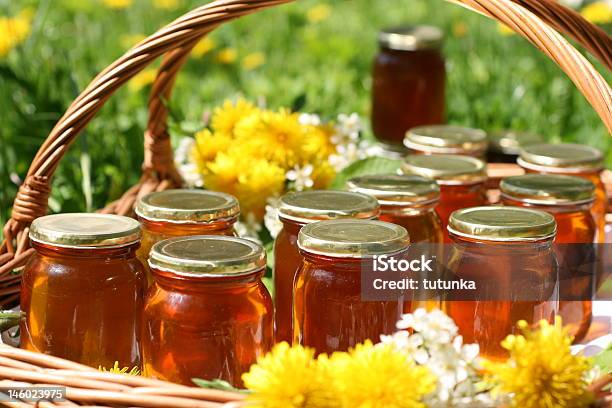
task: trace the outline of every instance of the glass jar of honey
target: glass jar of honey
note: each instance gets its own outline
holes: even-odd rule
[[[503,204],[530,208],[550,212],[557,222],[557,231],[554,243],[559,244],[556,249],[560,280],[560,294],[559,313],[563,319],[563,323],[568,326],[575,341],[580,341],[586,334],[590,326],[592,315],[592,302],[584,298],[591,296],[594,291],[595,270],[593,260],[588,258],[593,254],[591,245],[565,245],[569,244],[593,244],[596,231],[596,225],[590,212],[595,198],[594,192],[595,186],[591,181],[573,176],[529,174],[522,176],[508,177],[500,183]],[[582,302],[566,300],[574,297],[581,298]]]
[[[412,153],[421,154],[457,154],[478,157],[484,157],[488,144],[487,134],[482,130],[459,126],[443,125],[431,125],[412,128],[407,132],[404,140],[404,144]]]
[[[493,360],[507,358],[506,352],[499,343],[508,335],[517,332],[516,324],[521,319],[532,325],[543,319],[552,320],[558,308],[557,278],[556,267],[552,245],[556,229],[554,217],[546,212],[516,207],[500,207],[490,206],[458,210],[451,215],[448,227],[453,243],[451,247],[447,266],[454,279],[462,279],[475,282],[476,291],[468,293],[462,290],[449,291],[444,305],[448,315],[454,319],[465,342],[479,344],[482,356]]]
[[[77,213],[44,216],[33,221],[29,234],[35,253],[28,262],[23,272],[21,291],[21,309],[25,316],[20,324],[21,348],[64,358],[95,367],[101,366],[111,368],[117,360],[120,367],[140,367],[140,320],[146,283],[146,279],[142,265],[135,256],[140,240],[140,225],[135,219],[114,215]]]
[[[135,211],[142,224],[143,234],[141,246],[137,254],[138,258],[146,265],[150,250],[155,243],[168,238],[180,236],[207,235],[223,235],[230,236],[234,235],[234,225],[240,213],[239,203],[236,198],[228,194],[204,190],[188,189],[177,189],[150,193],[137,200]],[[149,273],[149,283],[153,281]]]
[[[521,151],[517,163],[529,173],[555,174],[570,175],[581,177],[590,180],[595,186],[596,199],[591,210],[597,226],[595,241],[601,243],[605,243],[605,219],[607,203],[606,190],[601,178],[601,174],[603,167],[603,155],[599,150],[585,145],[563,143],[561,144],[535,144],[524,147]]]
[[[192,386],[192,378],[200,378],[208,380],[222,379],[237,387],[242,387],[241,375],[272,347],[273,339],[273,309],[271,297],[261,280],[266,267],[265,252],[260,245],[242,238],[219,236],[194,236],[173,238],[156,243],[152,248],[149,262],[155,281],[147,295],[143,316],[143,339],[142,346],[144,375]]]
[[[347,185],[349,190],[373,196],[377,199],[380,206],[379,220],[396,224],[406,228],[409,234],[411,243],[439,243],[443,241],[443,229],[440,219],[434,210],[440,198],[440,189],[435,180],[413,175],[402,175],[387,174],[356,177],[349,180]]]
[[[402,298],[395,301],[363,301],[361,297],[361,275],[365,262],[375,256],[394,255],[407,251],[409,243],[409,237],[406,229],[400,226],[380,221],[366,220],[329,220],[306,225],[299,231],[298,244],[304,259],[295,281],[294,324],[294,343],[314,348],[317,353],[331,353],[335,351],[344,351],[368,339],[377,342],[382,334],[392,333],[396,330],[395,326],[403,311]]]
[[[487,179],[485,169],[485,163],[481,160],[473,157],[458,155],[408,155],[403,162],[401,170],[405,174],[412,174],[436,180],[440,187],[440,199],[436,211],[440,218],[445,229],[450,216],[453,211],[464,208],[485,205],[487,201],[485,183]],[[450,242],[446,229],[443,241]]]
[[[504,130],[488,132],[488,137],[489,143],[486,157],[488,163],[516,163],[521,148],[531,145],[544,142],[543,137],[535,133]]]
[[[445,62],[440,49],[443,38],[443,32],[436,27],[426,26],[392,28],[381,31],[378,38],[380,49],[373,66],[372,113],[372,124],[374,134],[381,142],[401,146],[407,130],[416,126],[445,123]]]
[[[292,192],[280,198],[279,218],[283,226],[274,243],[274,269],[273,273],[275,289],[274,293],[275,301],[275,333],[277,342],[284,341],[291,342],[292,333],[293,286],[295,275],[302,261],[297,245],[298,233],[303,226],[316,221],[343,218],[373,219],[379,215],[379,205],[374,197],[359,193],[329,190],[311,190],[313,191]]]

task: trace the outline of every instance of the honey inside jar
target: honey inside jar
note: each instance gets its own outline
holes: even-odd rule
[[[542,136],[534,133],[505,130],[488,132],[488,138],[489,142],[486,159],[490,163],[515,163],[519,155],[521,148],[534,144],[541,143],[544,141]]]
[[[77,213],[51,215],[35,219],[30,228],[30,240],[35,253],[28,262],[23,272],[21,291],[21,307],[24,317],[20,324],[21,348],[64,358],[95,367],[101,366],[111,368],[117,360],[120,367],[140,367],[140,320],[146,283],[145,274],[142,265],[135,255],[140,241],[140,226],[137,221],[125,216]]]
[[[192,378],[200,378],[208,380],[222,379],[237,387],[243,387],[241,376],[260,357],[270,350],[273,342],[273,309],[271,297],[261,280],[265,270],[265,252],[260,245],[242,238],[217,236],[195,236],[173,238],[162,241],[153,246],[149,262],[155,281],[147,295],[143,316],[143,339],[142,346],[144,375],[192,386]]]
[[[367,220],[329,220],[306,225],[300,230],[298,241],[300,251],[304,258],[295,281],[294,324],[294,343],[314,348],[317,353],[331,353],[335,351],[344,351],[368,339],[377,342],[382,334],[389,334],[396,330],[395,326],[403,311],[403,302],[401,298],[395,301],[363,301],[361,294],[361,275],[363,264],[376,255],[397,255],[408,250],[409,238],[406,229],[397,225],[379,221]]]
[[[204,190],[177,189],[150,193],[137,200],[135,211],[142,224],[143,234],[141,246],[137,254],[138,258],[146,265],[151,248],[155,243],[171,237],[201,235],[223,235],[230,236],[234,235],[234,225],[240,213],[240,208],[236,198],[228,194]],[[149,272],[148,276],[150,284],[153,281]]]
[[[379,206],[375,198],[364,194],[351,192],[327,190],[315,190],[290,193],[282,197],[279,212],[279,217],[283,226],[274,243],[274,262],[275,332],[277,342],[284,341],[291,342],[292,336],[293,287],[295,275],[302,261],[297,245],[298,233],[303,226],[316,221],[343,218],[373,219],[379,215]]]
[[[440,199],[436,211],[440,218],[444,229],[444,242],[450,242],[446,228],[451,213],[459,209],[483,205],[487,203],[485,182],[486,182],[485,164],[482,160],[468,156],[456,155],[407,155],[401,167],[403,173],[416,175],[435,180],[440,185]]]
[[[605,187],[601,178],[601,174],[603,167],[603,155],[599,150],[585,145],[562,143],[560,144],[535,144],[524,147],[521,151],[517,163],[529,173],[572,175],[584,178],[592,182],[595,186],[595,193],[596,197],[591,212],[597,226],[595,241],[601,243],[605,243],[605,221],[607,202],[607,197]]]
[[[553,215],[557,224],[557,232],[554,242],[558,244],[592,244],[596,233],[596,225],[590,211],[593,204],[595,186],[588,180],[572,176],[528,174],[523,176],[510,177],[503,180],[500,185],[503,204],[547,211]],[[560,294],[559,313],[563,319],[563,323],[569,327],[570,334],[574,336],[574,341],[580,341],[586,334],[590,326],[592,315],[592,302],[586,299],[594,292],[595,265],[590,258],[592,251],[592,245],[560,245],[556,248],[560,279]],[[582,302],[566,300],[574,297],[583,298]]]
[[[372,125],[374,133],[379,140],[386,144],[400,146],[407,130],[416,126],[443,123],[445,119],[445,62],[440,50],[443,34],[439,28],[428,26],[390,28],[379,32],[380,51],[375,58],[373,66],[372,107]]]
[[[459,126],[443,125],[430,125],[412,128],[407,132],[404,140],[404,144],[411,152],[421,154],[459,154],[477,157],[481,157],[485,154],[488,144],[487,134],[482,130]]]
[[[514,207],[489,207],[465,208],[452,213],[448,227],[452,241],[447,267],[454,279],[474,280],[477,292],[452,291],[448,293],[444,306],[447,313],[455,322],[466,343],[478,343],[483,357],[495,360],[507,358],[507,352],[499,343],[508,335],[518,332],[517,321],[524,320],[531,326],[543,319],[551,320],[557,312],[558,303],[555,293],[557,282],[556,268],[552,245],[556,228],[554,217],[546,212]]]

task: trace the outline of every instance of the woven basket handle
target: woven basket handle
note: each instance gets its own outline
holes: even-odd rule
[[[219,25],[260,9],[285,3],[292,0],[217,0],[189,12],[141,42],[100,73],[71,105],[55,126],[35,157],[15,200],[11,218],[4,227],[5,239],[0,249],[0,276],[8,271],[7,262],[11,268],[20,262],[14,257],[28,247],[24,231],[35,218],[46,214],[51,178],[65,152],[76,137],[117,89],[161,55],[165,57],[154,85],[149,104],[150,118],[145,137],[145,159],[141,181],[104,211],[128,214],[136,197],[150,191],[162,189],[180,184],[181,180],[172,162],[172,153],[166,126],[167,112],[161,101],[169,97],[176,75],[196,42]],[[598,113],[608,129],[612,132],[612,92],[609,85],[587,60],[548,24],[570,35],[583,44],[610,67],[610,39],[605,33],[584,21],[574,13],[550,0],[447,0],[466,7],[502,22],[525,37],[559,65],[572,80]]]

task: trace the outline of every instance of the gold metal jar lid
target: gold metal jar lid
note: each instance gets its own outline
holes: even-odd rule
[[[287,219],[303,223],[309,223],[321,220],[325,220],[341,218],[352,218],[369,219],[376,218],[379,214],[379,205],[377,201],[374,197],[360,193],[344,191],[328,190],[313,190],[309,191],[294,192],[284,195],[280,200],[279,214],[281,218]]]
[[[528,174],[526,175],[508,177],[502,180],[500,184],[500,189],[503,196],[533,204],[558,205],[573,205],[590,202],[595,199],[595,185],[590,181],[581,177],[546,174]]]
[[[511,155],[518,155],[521,149],[522,148],[533,144],[542,143],[544,140],[542,136],[534,133],[508,130],[492,131],[488,133],[489,143],[489,150],[499,153]]]
[[[347,184],[349,190],[373,196],[377,199],[380,205],[389,206],[408,206],[413,205],[418,206],[433,203],[438,201],[440,196],[440,190],[438,185],[434,180],[414,175],[407,175],[386,174],[382,175],[367,175],[350,179]]]
[[[298,247],[302,250],[307,252],[325,256],[354,258],[395,253],[407,249],[409,242],[409,236],[406,229],[398,225],[380,221],[370,220],[340,219],[342,220],[329,220],[308,224],[301,229],[298,236]]]
[[[409,155],[404,159],[401,169],[404,174],[412,174],[436,180],[440,185],[450,185],[473,184],[486,181],[485,163],[481,160],[470,156],[454,155],[416,155]]]
[[[266,259],[265,252],[262,246],[252,241],[243,238],[224,236],[205,236],[178,237],[164,240],[157,243],[153,246],[150,253],[149,264],[151,268],[171,272],[179,276],[190,277],[238,276],[249,274],[262,269],[266,266]]]
[[[409,148],[414,150],[439,154],[456,154],[479,155],[483,153],[487,148],[488,144],[487,134],[483,130],[459,126],[443,125],[431,125],[427,126],[416,127],[408,130],[404,139],[404,145]]]
[[[378,35],[379,45],[389,49],[403,51],[412,51],[424,49],[440,49],[444,36],[442,30],[433,26],[421,25],[415,26],[407,26],[393,27],[380,31]]]
[[[468,208],[455,211],[451,214],[447,230],[454,235],[480,240],[497,241],[533,241],[546,239],[554,237],[556,232],[556,223],[554,217],[547,212],[517,207],[488,206]]]
[[[240,208],[237,199],[231,195],[224,193],[204,190],[190,189],[175,189],[149,193],[137,201],[135,211],[138,216],[148,220],[181,223],[206,223],[235,218],[240,214]]]
[[[593,171],[600,170],[603,166],[603,155],[599,150],[592,147],[578,144],[563,143],[559,144],[535,144],[524,147],[520,152],[520,156],[518,160],[518,164],[525,168],[536,171],[559,172],[570,172]]]
[[[33,241],[60,247],[73,248],[92,248],[124,246],[139,242],[141,234],[140,225],[137,220],[119,215],[86,213],[67,213],[44,216],[36,219],[32,222],[29,233],[29,237]]]

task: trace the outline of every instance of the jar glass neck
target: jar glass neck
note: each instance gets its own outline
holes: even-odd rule
[[[464,237],[449,233],[452,243],[456,246],[466,250],[481,252],[490,256],[494,256],[498,252],[505,252],[510,251],[517,255],[524,253],[532,254],[536,252],[543,252],[551,251],[554,237],[537,240],[503,241],[484,240],[475,238]]]
[[[31,245],[40,255],[51,257],[77,258],[86,259],[109,259],[107,258],[124,259],[134,257],[137,250],[140,246],[140,241],[131,244],[118,247],[103,247],[95,248],[91,247],[75,248],[69,248],[32,241]]]
[[[381,210],[381,214],[386,214],[391,215],[408,217],[419,216],[432,212],[435,208],[439,201],[437,200],[426,204],[416,205],[387,205],[381,204],[380,208]]]
[[[142,218],[139,219],[145,229],[151,231],[156,232],[167,233],[173,230],[179,230],[187,235],[205,234],[206,232],[228,230],[232,229],[238,218],[226,219],[222,219],[205,223],[203,222],[186,222],[182,223],[169,221],[155,221]]]
[[[574,204],[557,204],[531,203],[528,201],[513,197],[510,197],[502,195],[502,204],[509,205],[519,205],[523,207],[533,208],[555,214],[566,213],[573,213],[588,212],[592,208],[594,201],[591,201]]]
[[[302,227],[306,225],[306,223],[296,221],[281,217],[279,217],[279,218],[283,225],[283,229],[288,232],[292,234],[297,235]]]
[[[168,271],[151,268],[152,273],[155,281],[160,287],[182,291],[201,292],[222,291],[230,289],[235,290],[242,288],[246,290],[259,283],[265,271],[264,269],[258,270],[237,276],[226,275],[214,276],[187,276],[181,275]]]

